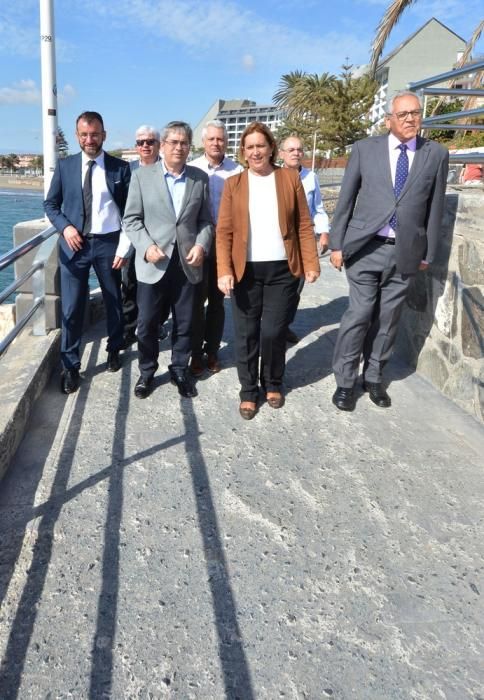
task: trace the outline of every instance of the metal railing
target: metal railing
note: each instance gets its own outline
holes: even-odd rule
[[[458,77],[481,72],[484,68],[484,60],[472,63],[468,63],[457,69],[452,70],[408,84],[408,89],[421,96],[479,97],[484,98],[484,89],[476,87],[465,88],[439,87],[430,87],[440,83],[450,81]],[[422,121],[422,129],[429,128],[443,130],[464,131],[468,130],[477,131],[484,131],[484,124],[471,123],[465,124],[448,123],[462,118],[477,117],[484,114],[484,105],[478,108],[425,117]],[[467,153],[465,154],[450,154],[450,162],[459,164],[478,163],[484,162],[484,153]]]
[[[13,328],[0,343],[0,357],[11,343],[33,317],[33,335],[46,335],[47,331],[45,308],[45,271],[46,263],[57,243],[56,229],[50,226],[28,240],[9,251],[0,257],[0,272],[35,248],[39,247],[31,267],[22,275],[0,293],[0,304],[3,302],[29,279],[32,278],[33,305],[23,317],[17,321]]]

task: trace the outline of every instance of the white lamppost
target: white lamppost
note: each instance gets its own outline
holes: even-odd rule
[[[57,105],[56,65],[55,54],[55,38],[53,4],[53,0],[40,0],[40,25],[41,59],[42,110],[43,147],[44,163],[44,193],[47,194],[54,171],[57,159],[57,147],[56,143],[58,134]]]

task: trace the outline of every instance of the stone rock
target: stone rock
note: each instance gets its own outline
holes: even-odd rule
[[[484,245],[474,241],[464,240],[458,251],[459,265],[459,272],[463,283],[468,286],[479,285],[484,286]]]
[[[462,319],[461,328],[462,348],[463,352],[466,356],[481,360],[484,356],[484,340],[483,336],[484,322],[484,298],[480,288],[473,287],[468,289],[464,289],[462,293]]]
[[[449,371],[444,360],[440,355],[437,349],[425,346],[422,350],[417,362],[417,370],[426,377],[437,387],[442,391],[449,377]]]
[[[435,323],[440,332],[450,338],[453,334],[453,330],[455,327],[454,318],[457,312],[456,298],[457,296],[457,277],[455,273],[451,273],[448,277],[444,287],[443,293],[438,298],[434,315]]]

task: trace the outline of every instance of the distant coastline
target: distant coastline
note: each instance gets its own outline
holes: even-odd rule
[[[29,190],[43,190],[43,176],[24,176],[4,175],[0,175],[0,189]]]

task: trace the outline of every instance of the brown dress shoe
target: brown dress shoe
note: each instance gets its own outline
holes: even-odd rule
[[[285,400],[283,395],[279,392],[268,392],[266,395],[267,402],[272,408],[277,409],[281,408],[284,404]]]
[[[202,357],[196,356],[192,356],[189,367],[191,374],[195,377],[200,377],[204,372],[204,367]]]
[[[212,373],[217,373],[221,371],[221,365],[216,354],[214,353],[208,353],[207,356],[207,369]]]
[[[246,420],[252,420],[256,414],[257,410],[257,404],[254,402],[244,401],[240,403],[239,412],[242,418]]]

